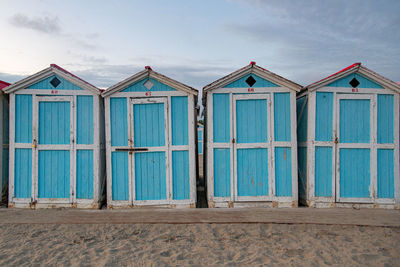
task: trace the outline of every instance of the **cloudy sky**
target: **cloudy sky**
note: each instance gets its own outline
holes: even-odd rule
[[[0,28],[0,80],[13,82],[43,69],[54,62],[99,87],[106,88],[143,69],[147,64],[157,71],[199,89],[211,82],[253,61],[259,65],[302,85],[306,85],[341,69],[355,62],[361,62],[369,68],[395,81],[400,81],[400,1],[337,0],[333,1],[313,0],[302,1],[234,0],[203,0],[199,1],[169,0],[150,1],[54,0],[32,1],[0,0],[1,7]]]

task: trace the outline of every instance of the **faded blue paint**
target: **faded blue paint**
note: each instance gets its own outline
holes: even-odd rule
[[[149,78],[145,78],[145,79],[138,81],[130,85],[123,90],[121,91],[124,92],[138,92],[157,91],[175,91],[177,90],[156,80],[152,78],[148,79]],[[154,84],[152,88],[149,91],[144,85],[147,80],[149,80]]]
[[[394,153],[393,149],[378,149],[377,154],[377,198],[394,198]]]
[[[77,150],[76,155],[76,197],[79,199],[89,199],[93,198],[93,179],[94,181],[93,168],[94,163],[93,158],[93,150]]]
[[[291,148],[289,147],[275,147],[275,183],[276,191],[275,195],[279,197],[284,196],[288,197],[292,196],[292,169]]]
[[[0,100],[2,105],[2,132],[2,136],[3,144],[9,144],[9,105],[7,100],[7,96],[3,94],[3,95],[0,96]],[[8,170],[9,166],[8,161],[9,157],[8,152],[8,148],[2,148],[2,167],[0,181],[1,179],[0,190],[0,198],[4,197],[2,196],[2,194],[8,192],[5,190],[8,186],[8,182],[9,176]],[[0,203],[1,202],[3,201],[0,199]],[[6,197],[8,196],[3,195]]]
[[[275,141],[291,141],[291,118],[290,93],[274,93],[274,135]]]
[[[237,100],[236,103],[237,137],[237,143],[260,143],[267,142],[268,138],[267,133],[267,125],[268,121],[267,116],[268,116],[267,107],[268,104],[266,99],[253,99],[249,100]]]
[[[265,196],[269,194],[268,187],[269,189],[268,178],[268,149],[264,148],[253,148],[251,149],[237,149],[237,192],[238,196]]]
[[[127,98],[110,98],[110,104],[111,138],[111,146],[128,146],[128,135],[127,112]]]
[[[316,110],[315,133],[315,141],[332,141],[333,127],[333,93],[325,92],[316,92]]]
[[[64,150],[39,150],[38,155],[38,198],[70,198],[70,151]]]
[[[230,142],[230,122],[231,118],[229,108],[230,110],[229,94],[215,94],[214,92],[213,97],[213,141],[216,143],[223,143]]]
[[[226,88],[246,88],[251,87],[245,82],[247,78],[251,76],[254,78],[256,82],[255,83],[252,87],[279,87],[279,86],[269,81],[254,74],[248,74],[243,77],[236,80],[225,86],[223,87]]]
[[[198,140],[201,141],[203,140],[203,129],[198,129]]]
[[[14,196],[17,198],[31,198],[32,172],[32,149],[22,149],[16,148],[15,151],[14,175]]]
[[[167,198],[166,191],[166,161],[165,152],[147,152],[143,153],[134,153],[135,163],[135,184],[136,200],[164,200]]]
[[[204,128],[202,127],[198,127],[197,134],[198,132],[198,154],[203,154],[203,132]]]
[[[9,150],[8,148],[4,148],[3,150],[2,161],[2,188],[4,188],[7,184],[8,186],[9,172]]]
[[[340,142],[345,143],[370,143],[370,100],[366,99],[340,99]]]
[[[94,131],[93,116],[93,96],[77,96],[77,144],[93,144],[93,135]]]
[[[172,124],[171,122],[172,132],[172,145],[188,145],[188,100],[187,96],[175,96],[171,98],[171,116]]]
[[[3,144],[9,144],[9,104],[4,95],[3,97],[1,97],[2,104],[3,118],[2,117],[3,135]]]
[[[61,102],[57,101],[53,102],[49,102],[39,102],[39,144],[70,144],[70,102]]]
[[[129,172],[128,163],[128,152],[111,152],[112,170],[112,200],[116,201],[121,200],[129,200],[129,177],[128,170]]]
[[[53,75],[40,81],[34,84],[30,85],[27,89],[34,89],[53,90],[83,90],[82,88],[72,83],[57,75]],[[49,82],[56,77],[61,83],[56,87],[55,87]]]
[[[378,143],[393,143],[394,141],[394,95],[378,95],[377,121],[377,135]]]
[[[173,195],[173,199],[177,200],[188,199],[190,198],[190,188],[189,165],[189,151],[172,151],[172,173]]]
[[[299,193],[300,198],[305,198],[306,194],[307,186],[307,147],[298,147],[298,171],[299,183],[298,187]]]
[[[353,87],[348,83],[354,78],[355,78],[360,82],[359,86],[356,87],[359,88],[368,88],[379,89],[383,89],[383,87],[369,79],[366,78],[357,73],[353,73],[346,76],[331,83],[325,86],[334,87]]]
[[[15,143],[32,143],[32,95],[19,95],[18,93],[15,97]]]
[[[144,147],[165,146],[165,134],[164,107],[164,103],[155,103],[151,104],[133,104],[134,130],[134,147]]]
[[[215,148],[214,151],[214,189],[214,197],[228,197],[232,194],[230,192],[231,190],[231,184],[230,161],[230,149],[220,148]]]
[[[363,149],[359,148],[355,149],[351,148],[341,148],[340,151],[340,196],[346,198],[366,198],[370,197],[370,193],[369,189],[371,181],[370,162],[370,149]]]
[[[203,153],[203,144],[204,143],[200,142],[198,144],[198,154],[202,155]]]
[[[316,146],[315,149],[315,197],[332,197],[332,173],[333,175],[332,168],[332,147],[320,147]]]
[[[307,137],[308,117],[308,100],[305,104],[304,109],[303,106],[305,101],[306,101],[307,97],[305,96],[300,98],[296,100],[297,116],[297,134],[298,142],[305,142],[307,141]],[[303,110],[301,114],[300,113],[302,109],[303,108]]]

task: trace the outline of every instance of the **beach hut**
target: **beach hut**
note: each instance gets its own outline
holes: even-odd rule
[[[8,139],[9,123],[8,125],[9,118],[8,95],[3,93],[3,89],[11,84],[0,80],[0,119],[1,117],[0,126],[0,144],[2,144],[2,148],[0,150],[0,203],[7,203],[8,181],[8,149],[9,143]]]
[[[195,207],[196,199],[196,154],[195,149],[196,113],[195,104],[197,100],[197,90],[169,78],[154,71],[147,65],[144,70],[111,87],[102,94],[105,99],[107,167],[107,202],[109,208],[120,206],[131,207],[148,205],[170,207]]]
[[[250,64],[208,85],[203,88],[203,104],[205,108],[205,118],[206,144],[204,153],[206,158],[207,194],[209,207],[261,206],[296,207],[298,202],[297,173],[296,106],[296,93],[300,91],[301,86],[256,65],[254,61]]]
[[[328,77],[303,88],[297,99],[298,126],[300,199],[304,204],[314,207],[387,207],[392,208],[399,207],[400,192],[399,173],[399,98],[400,86],[363,66],[359,62],[348,67]]]
[[[198,153],[199,155],[203,155],[203,138],[204,126],[202,124],[198,123],[197,132],[197,137],[198,143],[197,141],[198,149]]]
[[[5,91],[10,97],[10,120],[9,207],[29,207],[33,208],[50,207],[67,207],[98,208],[101,200],[102,190],[105,186],[104,176],[105,171],[104,134],[103,104],[99,89],[81,79],[55,64],[51,64],[50,67],[8,86]]]

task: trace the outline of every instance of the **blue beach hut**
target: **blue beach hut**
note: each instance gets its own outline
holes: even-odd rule
[[[9,134],[9,106],[8,95],[4,94],[3,89],[11,84],[0,80],[0,119],[1,117],[0,126],[0,144],[2,144],[2,148],[0,150],[0,203],[7,203],[7,199],[8,197],[7,193],[8,185],[8,160],[9,142],[8,138]]]
[[[108,207],[132,207],[145,205],[171,207],[195,207],[196,201],[196,153],[195,149],[196,113],[195,104],[197,100],[198,91],[154,71],[147,66],[144,70],[111,87],[102,94],[105,100],[106,120],[107,176],[107,199]]]
[[[104,175],[105,170],[104,150],[101,145],[104,141],[104,130],[102,100],[99,89],[53,63],[50,67],[8,86],[5,91],[10,97],[10,141],[9,168],[10,172],[9,191],[9,207],[63,207],[98,208],[101,200],[103,190],[105,186]]]
[[[297,99],[299,171],[299,181],[300,201],[309,206],[316,207],[350,207],[355,205],[359,207],[380,207],[399,208],[400,193],[399,172],[399,85],[361,65],[361,63],[356,63],[328,77],[303,88]]]
[[[205,108],[205,162],[207,189],[208,207],[216,207],[263,206],[296,207],[298,202],[297,173],[296,103],[296,93],[300,91],[301,86],[256,65],[254,62],[208,85],[203,88],[203,104]]]

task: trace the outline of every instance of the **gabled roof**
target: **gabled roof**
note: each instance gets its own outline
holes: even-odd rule
[[[203,87],[203,93],[204,91],[203,98],[204,98],[206,93],[214,89],[221,88],[238,79],[248,74],[253,73],[263,78],[280,86],[282,86],[298,92],[301,90],[302,86],[267,70],[257,65],[253,60],[250,64],[228,75],[221,78],[210,84]]]
[[[150,66],[145,66],[144,70],[135,74],[120,82],[110,87],[102,93],[103,97],[109,96],[126,88],[130,85],[146,78],[152,78],[158,81],[175,89],[194,95],[198,96],[198,91],[191,87],[170,78],[157,72],[153,71]]]
[[[333,82],[350,74],[356,73],[356,72],[368,78],[382,86],[387,89],[390,89],[400,93],[400,85],[392,81],[361,65],[361,63],[355,63],[329,76],[311,84],[303,88],[302,91],[308,90],[309,91],[313,91],[317,89],[325,86]]]
[[[0,90],[4,90],[2,89],[10,85],[11,84],[4,81],[1,81],[0,79]]]
[[[4,93],[11,93],[21,89],[24,89],[33,84],[51,76],[52,75],[58,75],[68,81],[82,88],[92,92],[99,95],[102,91],[100,89],[82,79],[55,64],[51,64],[50,67],[43,70],[27,77],[11,85],[4,89]]]

